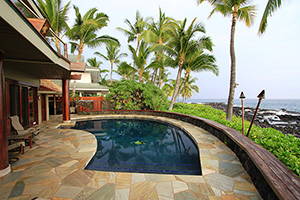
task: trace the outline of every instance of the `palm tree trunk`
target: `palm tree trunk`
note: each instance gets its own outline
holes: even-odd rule
[[[181,75],[183,63],[183,60],[179,62],[179,66],[177,75],[176,82],[174,90],[170,104],[169,109],[167,110],[172,110],[175,102],[177,98],[176,99],[176,95],[179,89]]]
[[[77,63],[79,63],[83,50],[84,49],[79,48],[78,53],[77,59]],[[73,83],[73,92],[72,97],[74,97],[76,93],[76,80],[74,80]]]
[[[158,70],[156,68],[155,71],[155,75],[153,83],[153,85],[156,85],[157,78],[157,74]]]
[[[161,78],[163,69],[161,67],[159,70],[159,78],[158,85],[160,89],[162,82],[162,76]]]
[[[110,79],[110,83],[112,86],[112,79],[113,65],[113,61],[111,59],[110,63],[111,61],[111,66]]]
[[[137,40],[136,54],[137,54],[139,48],[140,42],[140,35],[138,35],[138,40],[137,38],[138,42]],[[132,80],[134,80],[135,75],[134,71],[132,75]],[[136,64],[136,62],[134,59],[133,68],[135,68]]]
[[[236,17],[237,13],[234,12],[233,14],[231,30],[230,50],[231,62],[231,67],[230,82],[230,86],[228,99],[227,108],[227,112],[226,119],[230,121],[232,120],[233,108],[233,103],[235,90],[236,84],[236,60],[234,46],[234,41],[236,22]]]
[[[143,82],[142,78],[144,71],[143,70],[139,70],[138,72],[139,76],[139,82]]]
[[[189,76],[189,72],[186,72],[183,82],[182,82],[178,91],[176,95],[177,98],[181,92],[182,92],[183,88],[188,76]]]
[[[151,82],[154,86],[155,84],[154,80],[157,73],[157,69],[155,69],[152,76],[151,81]]]

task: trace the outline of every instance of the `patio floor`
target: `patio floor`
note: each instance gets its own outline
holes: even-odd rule
[[[251,200],[262,199],[242,166],[234,153],[225,145],[213,135],[202,129],[193,125],[176,120],[167,118],[147,116],[126,116],[133,118],[149,118],[166,121],[180,127],[188,132],[194,139],[198,146],[201,158],[202,176],[152,174],[134,173],[107,172],[83,170],[96,151],[97,145],[95,137],[91,134],[84,131],[69,129],[57,129],[56,127],[61,123],[62,116],[54,116],[50,120],[39,125],[41,132],[36,138],[33,148],[26,147],[25,154],[18,154],[19,159],[16,163],[12,164],[12,172],[5,176],[0,178],[0,199],[51,199],[55,200],[64,199],[93,199],[97,200],[104,199],[134,199],[206,199],[219,200],[240,199]],[[84,116],[72,115],[72,119],[87,118],[105,118],[109,116]],[[113,115],[114,118],[124,118],[123,116],[119,116]]]

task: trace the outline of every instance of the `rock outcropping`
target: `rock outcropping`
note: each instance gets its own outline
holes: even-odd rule
[[[254,124],[255,125],[265,128],[273,128],[277,130],[282,132],[284,134],[289,134],[294,136],[300,138],[300,113],[293,112],[282,109],[278,111],[274,110],[263,109],[259,109],[255,119]],[[255,110],[255,108],[246,107],[245,110],[245,120],[250,121],[252,120]],[[204,105],[208,105],[216,109],[225,111],[226,113],[226,104],[224,103],[207,103]],[[242,117],[241,107],[234,107],[233,113],[236,116]]]

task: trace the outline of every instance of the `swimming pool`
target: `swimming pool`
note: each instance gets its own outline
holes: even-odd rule
[[[179,128],[170,124],[148,120],[126,119],[104,119],[99,120],[81,121],[76,122],[75,129],[85,130],[95,135],[97,139],[97,152],[85,169],[92,170],[104,171],[127,172],[150,173],[201,175],[201,169],[199,152],[197,147],[189,135]]]

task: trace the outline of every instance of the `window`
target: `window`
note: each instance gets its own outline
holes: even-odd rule
[[[18,84],[16,83],[9,83],[9,100],[8,105],[9,103],[9,108],[8,115],[11,116],[18,115],[21,123],[24,127],[34,125],[37,121],[37,88]]]

